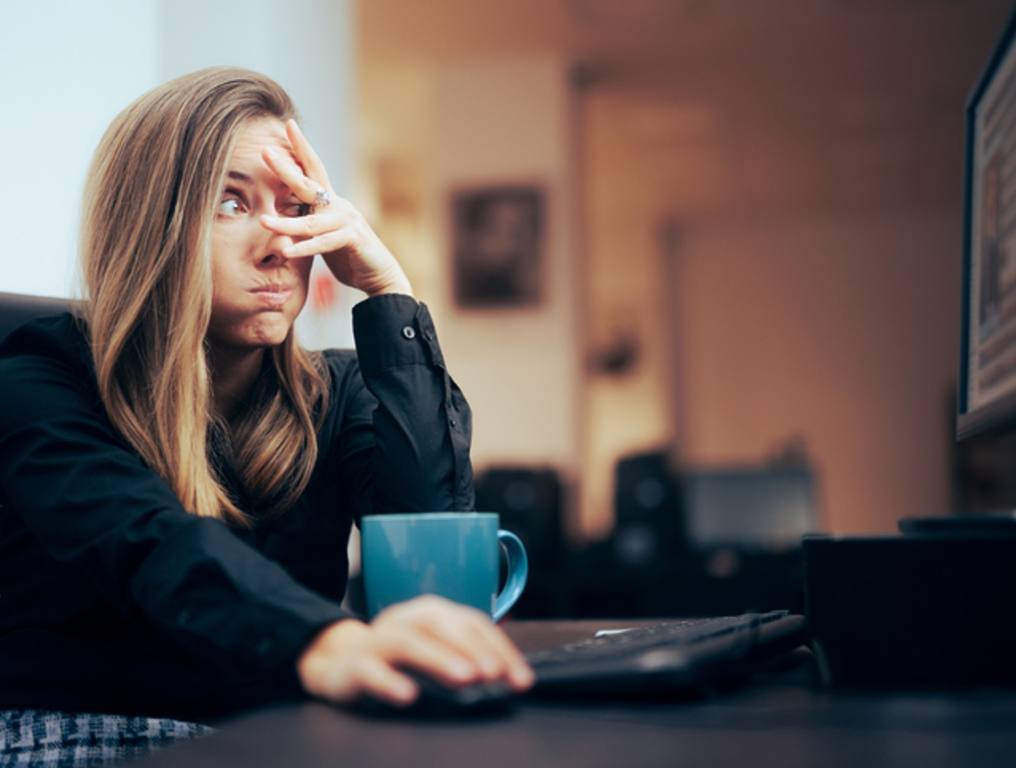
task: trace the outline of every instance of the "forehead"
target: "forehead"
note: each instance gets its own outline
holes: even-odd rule
[[[240,171],[268,183],[276,183],[278,179],[261,157],[262,150],[269,146],[281,148],[296,161],[292,146],[287,138],[284,125],[279,119],[272,117],[249,120],[240,127],[227,169]]]

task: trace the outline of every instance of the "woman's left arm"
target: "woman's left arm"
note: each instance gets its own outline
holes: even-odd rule
[[[342,416],[332,441],[342,489],[349,489],[356,520],[369,513],[474,510],[473,478],[469,455],[471,436],[471,411],[462,393],[447,371],[427,306],[406,295],[388,294],[366,299],[352,309],[358,359],[348,362],[341,380]]]
[[[341,282],[368,293],[368,298],[353,308],[353,327],[358,359],[344,367],[336,394],[341,398],[342,419],[329,447],[334,447],[342,487],[354,502],[356,519],[370,512],[473,510],[474,500],[470,460],[471,414],[465,398],[448,373],[428,308],[413,298],[411,286],[399,263],[356,209],[333,191],[323,164],[293,120],[285,125],[294,156],[275,148],[264,149],[263,160],[312,211],[309,215],[294,217],[261,216],[261,224],[269,230],[294,237],[294,243],[282,251],[287,258],[308,258],[320,253],[333,274]]]

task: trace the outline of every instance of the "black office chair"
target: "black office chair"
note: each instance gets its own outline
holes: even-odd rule
[[[37,317],[71,311],[79,307],[79,303],[68,299],[31,296],[19,294],[0,292],[0,340],[4,339],[13,330],[23,324]]]

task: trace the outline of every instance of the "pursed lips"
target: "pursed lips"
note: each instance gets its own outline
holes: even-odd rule
[[[251,292],[260,297],[263,302],[273,305],[283,305],[292,293],[293,288],[282,284],[269,284],[253,289]]]

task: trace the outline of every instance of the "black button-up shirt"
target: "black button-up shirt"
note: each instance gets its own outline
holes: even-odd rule
[[[88,343],[70,314],[34,321],[13,332],[0,346],[0,706],[133,713],[205,719],[247,706],[300,695],[294,667],[300,653],[322,627],[348,616],[339,606],[347,580],[347,542],[352,522],[369,513],[473,509],[473,491],[469,452],[471,421],[469,406],[447,372],[426,306],[405,295],[387,294],[360,302],[352,311],[357,351],[325,351],[331,375],[331,401],[318,435],[319,455],[310,483],[296,507],[279,516],[265,515],[254,528],[243,529],[186,512],[170,488],[111,426],[99,399]]]

